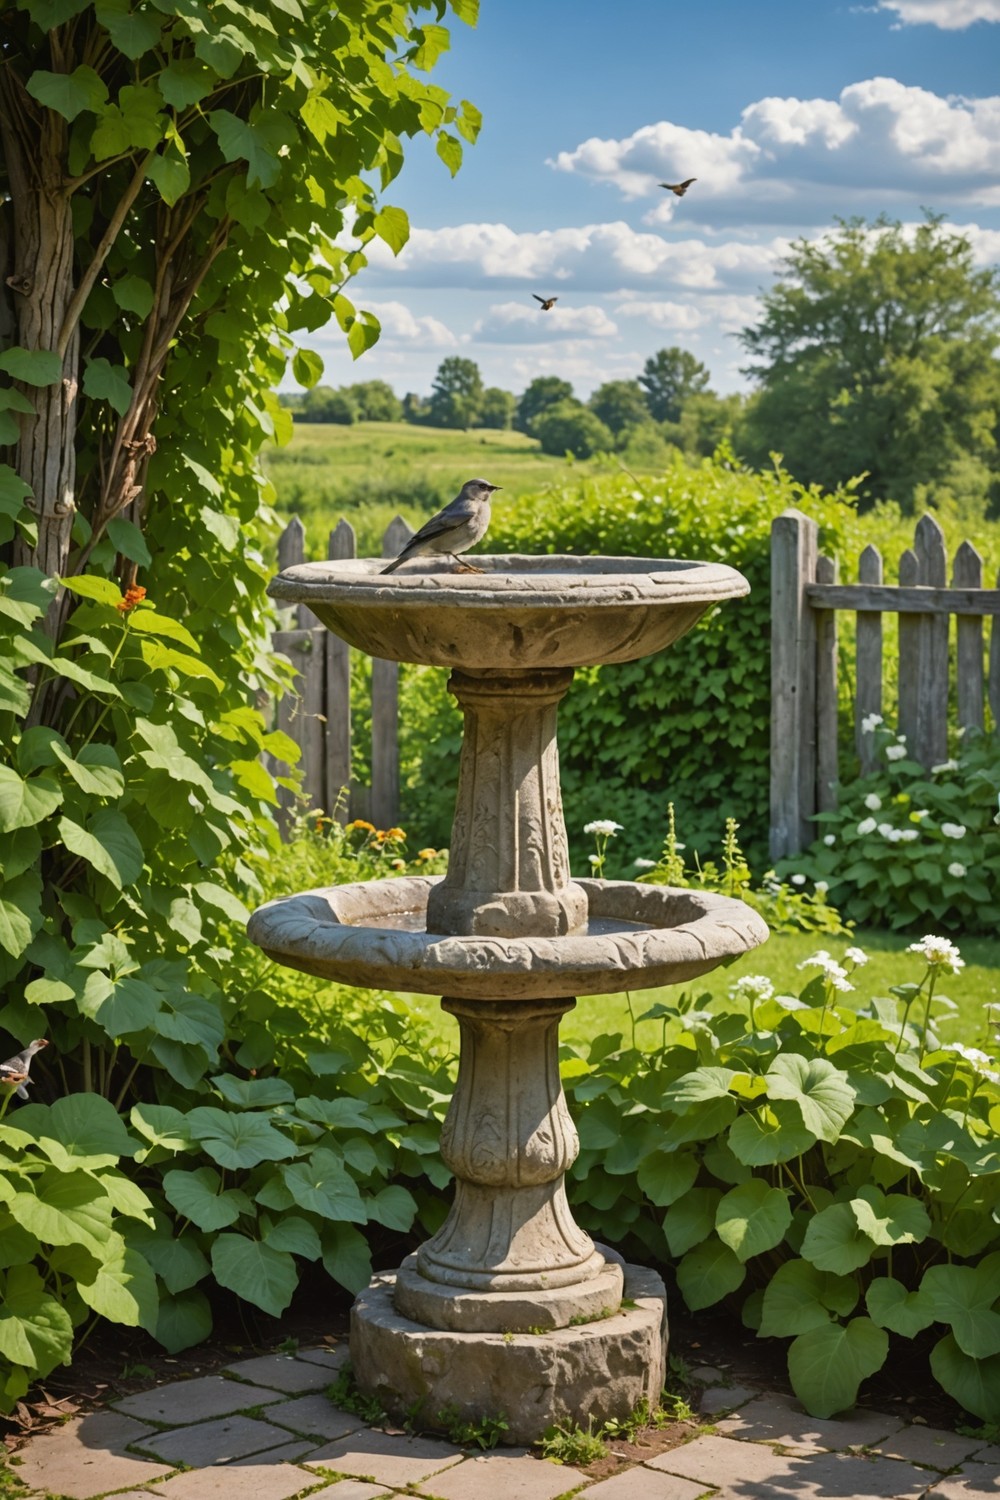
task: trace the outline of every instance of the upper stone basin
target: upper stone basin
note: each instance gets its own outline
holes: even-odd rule
[[[476,573],[458,571],[452,563],[416,558],[388,577],[380,575],[385,561],[375,559],[302,564],[285,570],[272,581],[268,591],[278,602],[306,604],[328,628],[355,647],[378,658],[467,670],[568,668],[634,660],[663,649],[686,632],[713,603],[747,594],[750,586],[740,573],[724,565],[672,559],[567,556],[475,555]]]
[[[350,985],[444,995],[458,999],[515,1001],[607,993],[685,983],[765,942],[769,931],[758,914],[741,901],[697,890],[588,879],[578,881],[588,900],[589,928],[581,933],[555,937],[530,936],[511,938],[436,934],[426,930],[427,897],[442,877],[404,877],[325,888],[273,901],[254,912],[248,934],[271,958],[287,966]]]

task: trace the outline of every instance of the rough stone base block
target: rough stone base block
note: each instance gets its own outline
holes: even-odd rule
[[[617,1313],[624,1294],[621,1265],[605,1263],[600,1273],[585,1281],[550,1289],[519,1291],[496,1290],[477,1292],[433,1281],[419,1273],[416,1253],[407,1257],[395,1274],[394,1299],[397,1310],[406,1318],[437,1330],[509,1332],[521,1333],[547,1331]]]
[[[559,1422],[598,1426],[611,1418],[625,1419],[644,1398],[654,1407],[664,1386],[667,1351],[666,1297],[662,1279],[646,1267],[625,1266],[624,1296],[630,1305],[609,1318],[541,1334],[462,1333],[432,1329],[401,1316],[394,1307],[395,1273],[378,1274],[356,1300],[351,1313],[350,1353],[354,1373],[361,1390],[376,1396],[390,1414],[400,1420],[417,1405],[422,1422],[433,1428],[442,1409],[469,1420],[502,1415],[509,1424],[502,1442],[517,1445],[535,1442],[549,1425]]]

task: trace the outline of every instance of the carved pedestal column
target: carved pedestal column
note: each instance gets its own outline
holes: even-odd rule
[[[548,669],[517,673],[452,673],[449,686],[463,708],[465,723],[448,874],[429,899],[427,917],[428,932],[505,937],[563,935],[583,930],[587,919],[587,897],[571,879],[561,799],[556,735],[557,705],[570,685],[573,671]]]
[[[558,1024],[575,1001],[472,1002],[444,999],[443,1007],[458,1018],[461,1031],[461,1059],[456,1091],[442,1131],[441,1154],[456,1177],[455,1202],[444,1225],[399,1272],[395,1304],[404,1315],[435,1327],[504,1330],[556,1327],[616,1310],[621,1298],[621,1268],[608,1264],[572,1216],[565,1196],[564,1175],[578,1154],[579,1140],[569,1114],[558,1073]]]

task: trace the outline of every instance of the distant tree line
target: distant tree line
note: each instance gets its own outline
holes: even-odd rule
[[[908,510],[948,497],[997,513],[1000,509],[1000,270],[977,268],[972,244],[932,213],[915,231],[887,218],[842,220],[825,239],[793,243],[775,286],[762,298],[760,320],[738,335],[751,361],[743,370],[755,383],[748,396],[720,396],[711,389],[709,370],[689,352],[672,345],[653,354],[635,378],[606,381],[585,402],[577,398],[570,383],[554,375],[536,377],[520,395],[485,385],[474,360],[452,356],[441,362],[428,399],[409,393],[400,401],[385,382],[377,381],[283,397],[299,421],[338,422],[403,420],[446,428],[514,428],[536,438],[544,452],[586,458],[600,451],[619,452],[625,462],[654,466],[676,447],[692,455],[710,455],[725,440],[740,459],[754,466],[766,465],[776,453],[797,480],[831,489],[855,478],[861,506],[892,498]]]

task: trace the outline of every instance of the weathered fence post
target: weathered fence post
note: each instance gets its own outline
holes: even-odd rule
[[[898,732],[905,737],[910,755],[917,759],[919,752],[919,693],[921,646],[921,617],[917,614],[900,611],[898,615],[898,691],[897,724]],[[899,587],[908,588],[921,584],[920,564],[914,549],[907,548],[901,555],[898,569]]]
[[[984,729],[984,686],[983,675],[984,657],[983,616],[957,615],[956,620],[956,663],[958,724],[963,728],[972,727]],[[968,540],[962,542],[956,553],[953,566],[952,587],[957,588],[970,588],[981,589],[983,585],[983,565],[981,555]]]
[[[839,777],[838,738],[838,650],[837,616],[833,609],[818,611],[816,630],[816,810],[820,812],[833,811],[837,805],[837,784]],[[836,560],[820,555],[816,561],[816,582],[823,584],[837,584],[838,572]],[[813,829],[809,836],[809,841],[816,835]]]
[[[279,571],[301,564],[305,559],[305,529],[299,516],[292,516],[278,540],[278,563]],[[295,625],[302,629],[310,628],[317,623],[316,618],[307,606],[301,604],[292,608],[291,617]]]
[[[277,727],[297,743],[301,750],[302,795],[306,796],[310,809],[327,807],[324,759],[324,629],[320,627],[276,632],[272,638],[274,651],[288,658],[299,673],[294,692],[285,694],[277,703]],[[284,788],[278,787],[279,806],[278,821],[283,837],[287,835],[296,798]]]
[[[805,587],[815,579],[818,528],[815,522],[792,508],[774,520],[771,536],[771,695],[771,813],[770,850],[773,861],[796,853],[811,841],[810,817],[815,811],[816,757],[815,679],[816,673],[816,645],[815,614],[806,602]]]
[[[917,758],[926,767],[945,761],[948,754],[949,641],[950,616],[946,613],[934,613],[921,618],[921,643],[918,691],[918,725]],[[937,520],[928,513],[921,517],[915,529],[915,550],[920,566],[920,584],[942,590],[947,587],[947,559],[943,531]]]
[[[869,715],[882,716],[883,629],[881,612],[859,610],[856,615],[855,718],[855,743],[863,775],[871,774],[876,764],[876,739],[874,734],[863,732],[862,723]],[[881,585],[883,581],[883,565],[881,553],[870,543],[862,551],[858,566],[858,582],[863,585]]]
[[[377,828],[386,829],[396,824],[399,814],[398,684],[399,667],[396,662],[373,657],[371,683],[371,740],[372,748],[370,816]],[[401,516],[397,515],[386,530],[383,540],[382,555],[387,558],[395,557],[414,532]]]
[[[995,729],[1000,725],[1000,615],[994,615],[991,625],[988,690],[988,697],[993,725]],[[1000,591],[1000,572],[998,572],[996,586]]]
[[[340,821],[346,823],[350,815],[349,796],[337,801],[342,789],[349,789],[351,782],[351,684],[350,647],[331,631],[325,631],[326,679],[325,687],[326,783],[329,810],[332,814],[335,808]],[[327,557],[331,560],[349,560],[356,556],[356,541],[354,529],[342,518],[329,536]]]

